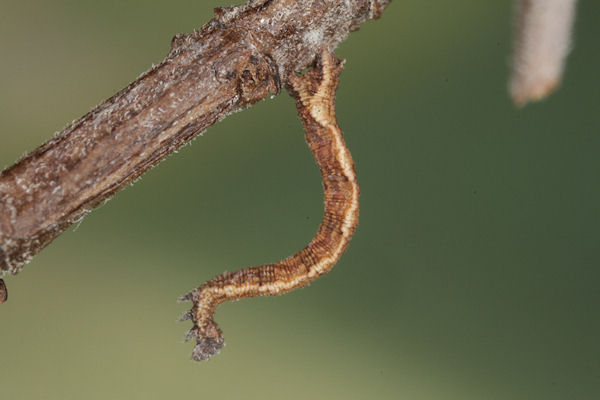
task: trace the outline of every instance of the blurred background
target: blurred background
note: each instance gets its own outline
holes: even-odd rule
[[[266,399],[600,399],[600,249],[600,77],[600,4],[584,0],[579,6],[574,45],[562,87],[547,100],[517,111],[506,94],[512,22],[510,2],[394,0],[380,20],[367,23],[336,51],[347,61],[337,99],[338,118],[355,159],[362,191],[360,225],[347,253],[331,273],[308,287],[278,298],[256,298],[222,305],[216,315],[228,343],[220,355],[205,364],[190,361],[191,344],[180,343],[191,324],[174,322],[189,306],[175,302],[178,296],[225,270],[277,261],[306,245],[319,226],[323,206],[319,172],[308,149],[291,99],[285,94],[227,118],[173,156],[58,238],[16,277],[6,277],[10,300],[0,307],[0,395],[1,399],[116,399],[215,398]],[[212,8],[232,1],[1,0],[0,23],[0,168],[8,165],[127,84],[167,54],[172,35],[197,28],[212,17]]]

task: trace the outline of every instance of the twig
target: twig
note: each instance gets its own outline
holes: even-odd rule
[[[8,296],[7,289],[3,280],[1,278],[0,280],[0,304],[4,303],[7,300]]]
[[[576,0],[516,0],[515,46],[510,83],[510,93],[516,106],[524,106],[527,102],[542,99],[556,89],[560,83],[566,58],[571,47],[571,31],[575,16]]]
[[[0,174],[0,272],[18,273],[31,258],[73,223],[177,149],[230,113],[246,108],[272,93],[277,94],[293,73],[309,66],[321,48],[333,49],[364,21],[379,17],[390,0],[251,0],[245,5],[215,9],[215,18],[193,33],[174,36],[171,50],[165,60],[142,75],[135,81]]]

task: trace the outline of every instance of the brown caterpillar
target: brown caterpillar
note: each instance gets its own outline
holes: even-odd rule
[[[324,191],[324,217],[314,238],[304,249],[277,263],[251,267],[231,273],[223,273],[182,297],[179,301],[193,301],[193,308],[183,316],[182,320],[193,320],[194,326],[188,334],[186,340],[196,337],[197,342],[191,357],[196,360],[205,360],[218,353],[225,343],[222,333],[213,318],[217,306],[224,301],[264,295],[276,296],[306,285],[330,270],[346,249],[358,223],[358,209],[359,187],[356,177],[354,163],[336,121],[334,101],[339,78],[343,65],[330,50],[323,50],[317,59],[316,67],[301,77],[293,76],[289,78],[288,90],[295,99],[298,112],[304,126],[306,141],[314,155],[321,172]]]

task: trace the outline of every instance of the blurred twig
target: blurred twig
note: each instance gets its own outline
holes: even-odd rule
[[[528,102],[541,99],[545,97],[558,87],[562,77],[565,61],[571,46],[571,32],[575,14],[576,0],[516,0],[516,7],[515,46],[510,84],[510,92],[514,102],[518,106],[522,106]]]

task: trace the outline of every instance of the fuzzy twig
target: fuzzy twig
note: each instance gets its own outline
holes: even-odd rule
[[[174,36],[171,50],[165,60],[142,75],[135,81],[0,174],[0,272],[17,273],[37,253],[68,227],[167,156],[215,123],[233,112],[243,109],[272,94],[277,94],[290,75],[309,66],[321,48],[333,49],[364,21],[379,17],[390,0],[251,0],[244,5],[216,9],[214,18],[194,33]]]
[[[558,87],[561,80],[566,58],[571,47],[571,32],[575,14],[576,0],[516,0],[516,19],[515,46],[510,84],[510,92],[514,102],[518,106],[522,106],[528,102],[541,99],[545,97]]]

